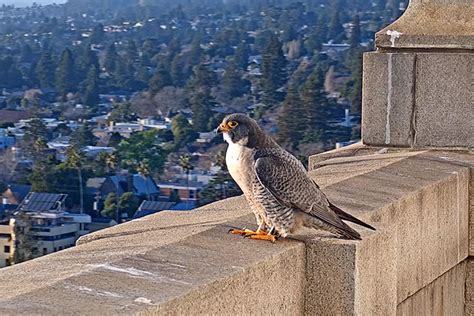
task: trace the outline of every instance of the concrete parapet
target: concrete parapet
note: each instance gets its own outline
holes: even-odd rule
[[[362,138],[364,144],[375,146],[390,146],[420,148],[438,148],[451,147],[474,148],[474,91],[472,87],[474,59],[474,3],[470,0],[434,0],[430,1],[412,0],[405,14],[395,22],[376,34],[376,52],[366,53],[364,57],[362,114]]]
[[[312,231],[274,244],[246,239],[226,233],[230,227],[255,227],[255,220],[242,197],[227,199],[191,212],[163,212],[83,237],[76,247],[0,270],[0,314],[78,314],[85,315],[108,314],[221,314],[396,315],[412,315],[408,312],[434,303],[444,311],[458,311],[464,294],[463,263],[468,254],[468,219],[470,171],[474,163],[474,157],[466,152],[421,151],[409,152],[389,150],[385,152],[365,147],[359,150],[360,156],[348,156],[348,152],[338,151],[339,156],[319,161],[310,173],[324,188],[330,198],[339,206],[375,226],[376,233],[358,227],[364,239],[359,242],[338,240],[325,233]],[[466,293],[473,292],[467,286]]]

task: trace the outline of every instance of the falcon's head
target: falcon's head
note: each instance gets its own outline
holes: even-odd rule
[[[265,138],[265,135],[258,125],[256,121],[244,114],[240,113],[234,113],[236,114],[231,114],[225,117],[220,125],[217,127],[216,132],[219,133],[223,133],[224,137],[224,140],[230,144],[237,144],[243,146],[251,147],[255,147],[259,142]]]

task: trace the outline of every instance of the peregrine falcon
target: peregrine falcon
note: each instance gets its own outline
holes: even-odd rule
[[[340,209],[329,201],[314,180],[309,177],[303,164],[296,158],[282,148],[258,126],[257,122],[244,114],[237,113],[228,115],[216,129],[217,133],[223,133],[224,140],[229,144],[226,154],[226,164],[231,175],[242,190],[256,218],[258,229],[254,231],[246,229],[232,229],[231,233],[243,235],[252,239],[275,241],[277,236],[285,237],[295,232],[303,226],[312,228],[325,230],[335,234],[342,238],[360,240],[360,234],[341,220],[349,221],[373,230],[374,228]]]

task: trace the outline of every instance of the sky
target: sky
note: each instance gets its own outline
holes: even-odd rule
[[[0,0],[0,5],[5,4],[11,5],[12,4],[18,7],[30,6],[31,5],[35,2],[39,4],[44,5],[54,3],[61,4],[59,3],[64,3],[68,0]]]

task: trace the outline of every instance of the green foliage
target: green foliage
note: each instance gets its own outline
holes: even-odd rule
[[[193,141],[197,138],[197,133],[193,131],[193,129],[189,122],[184,115],[180,114],[174,116],[171,123],[171,130],[173,134],[174,140],[175,148],[181,148],[187,144],[191,143]]]
[[[263,94],[263,101],[267,107],[275,106],[282,98],[282,93],[277,92],[277,89],[281,88],[287,80],[286,59],[283,54],[282,46],[276,35],[272,34],[266,47],[262,57],[262,73],[261,86]]]
[[[224,75],[222,79],[222,88],[225,93],[231,98],[239,97],[248,92],[250,87],[250,81],[242,79],[242,74],[239,70],[234,62],[230,62],[227,67],[225,71]]]
[[[203,189],[200,194],[200,205],[204,205],[209,203],[227,198],[234,196],[240,195],[243,193],[238,186],[234,181],[228,172],[220,171]]]
[[[149,168],[152,173],[158,173],[162,171],[167,154],[157,143],[157,130],[155,129],[135,133],[129,138],[121,141],[118,147],[119,156],[125,167],[131,171],[135,171],[139,163],[145,160],[149,161]]]
[[[161,66],[159,67],[158,67],[153,77],[150,79],[149,84],[149,88],[152,93],[156,93],[166,86],[169,86],[173,85],[173,81],[171,76],[169,72],[162,66]]]
[[[302,103],[297,90],[295,86],[293,85],[289,87],[287,95],[283,103],[281,114],[278,119],[278,138],[280,142],[289,144],[293,150],[296,150],[304,132],[304,126],[305,126]]]
[[[15,264],[23,262],[35,258],[33,257],[38,254],[33,251],[37,246],[37,241],[34,239],[31,231],[32,227],[32,220],[30,216],[25,212],[17,212],[15,215],[15,224],[14,226],[15,244],[13,256],[11,261]]]
[[[125,212],[130,219],[136,211],[139,205],[138,199],[134,196],[132,192],[127,192],[123,194],[117,199],[116,193],[110,192],[104,202],[104,208],[101,213],[104,216],[112,218],[116,218],[116,212],[118,211],[120,217]]]
[[[92,131],[92,129],[90,125],[86,120],[83,125],[73,132],[71,136],[71,144],[77,148],[81,148],[87,146],[95,146],[97,141],[97,139],[94,135]]]
[[[108,121],[115,122],[128,122],[133,120],[136,119],[136,115],[133,113],[130,102],[123,102],[119,103],[115,103],[113,109],[110,113],[109,118],[108,116]]]
[[[56,90],[64,100],[67,93],[74,90],[75,82],[74,62],[72,54],[70,50],[66,48],[62,53],[59,65],[56,71]]]
[[[45,88],[52,87],[54,82],[54,65],[51,54],[51,50],[47,50],[42,53],[35,70],[38,81],[41,88]]]
[[[84,99],[83,101],[86,105],[90,107],[94,107],[98,106],[99,100],[99,79],[98,72],[95,66],[91,66],[88,72],[87,77],[85,81],[85,88]]]

